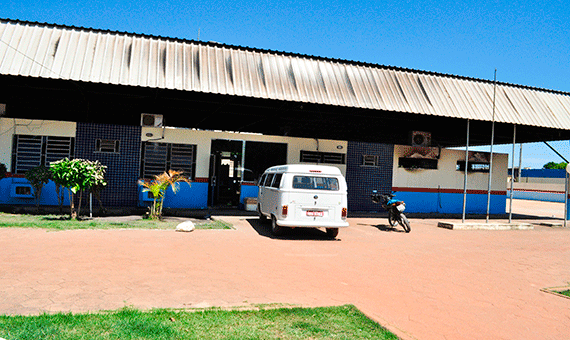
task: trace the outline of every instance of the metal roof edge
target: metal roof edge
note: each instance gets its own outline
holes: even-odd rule
[[[458,75],[452,74],[387,65],[336,58],[325,57],[284,51],[266,49],[221,43],[211,41],[207,42],[181,38],[177,38],[139,33],[95,28],[34,21],[5,18],[0,18],[0,22],[9,22],[18,24],[33,25],[41,25],[49,27],[68,29],[77,29],[94,32],[108,33],[147,38],[161,39],[174,42],[189,43],[215,47],[223,47],[238,50],[273,54],[277,55],[290,56],[313,59],[323,61],[336,62],[349,65],[362,66],[412,73],[427,75],[478,82],[491,84],[496,83],[492,80]],[[496,85],[505,86],[538,91],[570,96],[570,92],[543,88],[525,85],[497,81]]]

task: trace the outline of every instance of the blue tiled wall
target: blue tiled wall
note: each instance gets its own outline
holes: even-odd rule
[[[349,142],[347,149],[347,166],[346,177],[348,189],[348,207],[349,211],[382,211],[381,206],[372,202],[370,197],[374,189],[381,193],[390,193],[392,189],[393,163],[394,145],[374,143]],[[362,155],[371,155],[378,156],[379,161],[378,166],[362,166]]]
[[[90,160],[98,160],[108,168],[105,177],[109,185],[102,191],[101,197],[104,206],[109,207],[136,207],[138,203],[139,192],[137,182],[139,175],[140,159],[141,137],[141,126],[112,125],[104,124],[78,123],[77,128],[75,146],[75,157]],[[120,140],[120,147],[118,153],[107,153],[95,152],[95,139]]]

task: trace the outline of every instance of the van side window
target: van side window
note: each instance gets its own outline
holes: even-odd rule
[[[269,187],[271,185],[274,175],[275,174],[270,173],[269,175],[268,173],[264,183],[264,186]]]
[[[263,174],[259,180],[258,183],[259,186],[264,186],[264,183],[267,175],[265,174]]]
[[[338,178],[326,177],[304,176],[293,176],[293,189],[306,189],[323,190],[338,191],[339,187]]]
[[[271,186],[274,188],[279,188],[280,186],[281,181],[283,174],[279,173],[275,175],[274,178],[273,182]]]

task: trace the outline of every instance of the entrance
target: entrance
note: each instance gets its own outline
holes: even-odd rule
[[[240,197],[242,190],[242,185],[246,185],[244,195],[255,197],[257,195],[256,190],[252,191],[257,181],[261,175],[268,167],[276,165],[286,164],[287,158],[287,144],[283,143],[278,143],[254,141],[244,141],[213,139],[211,146],[210,170],[209,179],[209,192],[208,205],[214,207],[238,207],[240,202]]]
[[[237,207],[239,202],[241,187],[244,141],[236,141],[215,139],[217,140],[212,140],[210,161],[209,188],[209,205],[217,207]]]

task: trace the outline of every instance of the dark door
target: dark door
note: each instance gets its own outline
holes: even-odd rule
[[[242,159],[243,141],[219,140],[212,140],[210,163],[210,175],[209,181],[210,185],[209,192],[209,202],[210,206],[227,207],[238,207],[241,189]]]

